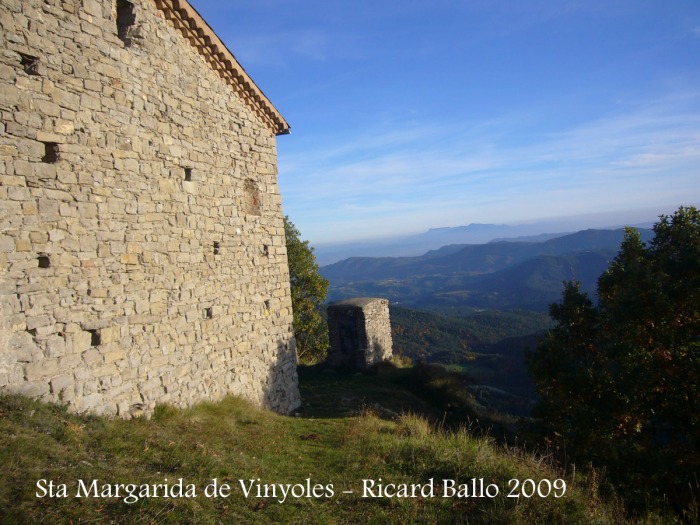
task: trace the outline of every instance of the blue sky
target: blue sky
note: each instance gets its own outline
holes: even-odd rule
[[[472,223],[518,223],[564,216],[626,212],[630,221],[642,220],[640,209],[652,220],[661,212],[669,213],[681,205],[700,205],[700,3],[695,0],[484,0],[386,1],[190,0],[292,126],[292,135],[278,138],[279,178],[284,210],[312,244],[396,235]]]

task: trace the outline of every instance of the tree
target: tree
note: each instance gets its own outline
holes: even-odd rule
[[[330,283],[319,274],[319,268],[309,242],[300,240],[301,233],[289,219],[286,215],[284,221],[291,289],[293,316],[293,329],[297,345],[297,351],[300,361],[310,363],[317,362],[323,359],[326,355],[329,344],[327,324],[320,311],[320,306],[325,299]]]
[[[541,399],[535,412],[575,458],[605,465],[612,478],[623,487],[627,496],[642,501],[650,492],[673,501],[682,497],[689,501],[693,477],[700,466],[700,212],[693,207],[682,207],[671,216],[662,216],[654,227],[655,237],[647,247],[634,229],[628,229],[618,255],[598,281],[598,302],[597,306],[572,283],[566,283],[562,303],[550,306],[550,313],[557,323],[528,358],[528,364]]]

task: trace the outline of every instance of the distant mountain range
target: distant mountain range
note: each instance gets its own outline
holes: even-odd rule
[[[398,257],[417,256],[431,250],[435,250],[443,246],[455,244],[483,244],[496,241],[529,242],[538,242],[560,237],[581,229],[572,221],[550,221],[519,225],[471,224],[467,226],[436,228],[414,235],[374,240],[350,242],[337,244],[325,244],[314,246],[317,262],[321,265],[327,265],[353,256],[374,257]],[[639,228],[650,228],[653,222],[630,225]],[[617,229],[622,226],[609,226],[601,229]]]
[[[537,242],[523,239],[476,244],[453,244],[413,257],[352,257],[321,268],[321,274],[332,282],[328,300],[367,295],[387,297],[394,303],[420,308],[469,307],[503,309],[521,308],[542,311],[552,302],[559,300],[564,280],[579,279],[584,291],[594,294],[598,277],[607,267],[616,254],[624,235],[624,229],[610,230],[586,230]],[[639,229],[643,241],[648,241],[654,236],[651,229]]]

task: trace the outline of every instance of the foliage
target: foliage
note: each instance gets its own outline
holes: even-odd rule
[[[326,355],[329,343],[326,321],[321,314],[319,307],[325,299],[328,290],[329,282],[320,275],[313,251],[308,242],[300,239],[300,232],[286,215],[284,219],[286,241],[290,278],[293,314],[293,328],[297,346],[297,351],[300,361],[310,363],[322,360]]]
[[[635,504],[641,504],[650,495],[667,499],[679,507],[690,505],[694,483],[700,463],[700,212],[693,207],[679,208],[672,216],[662,216],[654,228],[655,238],[646,246],[634,230],[628,229],[619,253],[598,283],[599,303],[596,307],[574,282],[566,285],[562,302],[551,306],[551,314],[557,324],[541,342],[529,359],[529,365],[542,400],[538,412],[551,430],[557,433],[575,459],[603,464]]]
[[[415,360],[453,364],[462,363],[473,358],[475,353],[490,353],[491,346],[508,338],[541,332],[551,326],[551,320],[543,313],[521,310],[506,311],[490,310],[478,310],[464,311],[460,309],[447,309],[432,311],[415,310],[392,305],[390,309],[395,352],[408,356]]]
[[[524,353],[526,348],[536,346],[536,337],[552,325],[548,316],[537,312],[519,311],[444,309],[441,314],[391,306],[391,319],[394,353],[409,357],[415,362],[450,364],[453,369],[467,373],[471,379],[469,388],[479,392],[479,401],[490,410],[521,416],[529,415],[534,397],[534,386],[525,366]]]

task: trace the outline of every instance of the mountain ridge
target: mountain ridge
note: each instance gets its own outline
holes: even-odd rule
[[[398,278],[404,276],[409,272],[413,275],[423,275],[438,268],[450,271],[473,271],[479,273],[488,273],[526,259],[540,255],[561,255],[572,251],[596,249],[618,249],[624,235],[624,229],[608,230],[589,229],[540,242],[526,242],[502,241],[479,244],[460,244],[446,245],[436,250],[430,250],[419,256],[407,257],[351,257],[338,262],[320,267],[321,274],[328,279],[346,281],[357,277],[377,279],[382,278]],[[643,241],[651,240],[652,230],[639,230]]]
[[[595,294],[597,279],[615,256],[624,236],[624,230],[598,230],[590,229],[540,242],[520,242],[504,241],[475,245],[448,245],[416,257],[384,257],[380,258],[354,257],[321,268],[320,273],[331,282],[329,301],[364,295],[378,295],[411,307],[432,308],[451,306],[464,306],[501,309],[524,308],[542,311],[559,298],[564,281],[575,279],[581,281],[582,289],[590,294]],[[653,230],[639,230],[643,240],[648,242],[653,236]]]
[[[483,244],[499,240],[537,241],[565,235],[591,227],[593,223],[601,224],[601,219],[592,222],[571,218],[563,220],[540,221],[527,224],[511,225],[503,224],[473,223],[465,226],[439,227],[414,234],[374,239],[351,241],[340,243],[328,243],[314,244],[314,250],[319,265],[328,265],[353,256],[376,257],[411,257],[452,244]],[[619,222],[594,227],[603,230],[614,230],[629,226],[640,228],[651,228],[653,221],[632,224]]]

